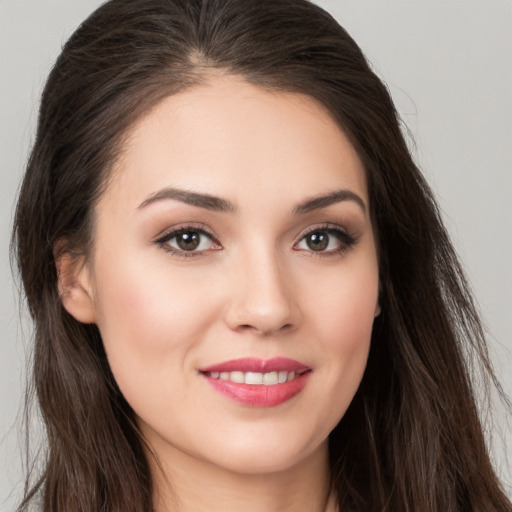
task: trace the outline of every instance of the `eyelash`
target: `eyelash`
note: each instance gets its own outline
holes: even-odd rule
[[[219,247],[213,250],[220,250],[222,247],[211,232],[203,227],[200,227],[192,225],[184,225],[165,233],[155,241],[156,244],[166,251],[177,257],[184,258],[198,257],[203,251],[188,251],[176,249],[169,245],[168,242],[180,235],[190,232],[205,236],[211,239],[213,244]]]
[[[164,250],[175,256],[182,258],[191,258],[200,256],[204,251],[188,251],[175,249],[167,243],[180,235],[190,232],[205,236],[211,239],[212,243],[217,246],[214,250],[221,250],[222,246],[211,232],[203,227],[191,225],[184,225],[165,233],[153,242]],[[321,233],[333,236],[338,239],[341,245],[338,249],[325,251],[303,250],[311,256],[318,257],[327,257],[344,253],[351,249],[357,242],[356,238],[340,228],[329,224],[315,227],[302,234],[299,240],[294,246],[294,250],[301,251],[303,249],[295,249],[298,244],[302,242],[309,236],[315,233]]]
[[[325,225],[315,227],[302,234],[299,241],[296,245],[305,240],[309,236],[315,233],[322,233],[330,235],[328,236],[333,236],[338,239],[341,245],[338,249],[327,251],[316,251],[312,250],[306,251],[309,256],[320,257],[328,257],[342,254],[350,250],[357,242],[357,238],[339,227],[328,224],[323,224]]]

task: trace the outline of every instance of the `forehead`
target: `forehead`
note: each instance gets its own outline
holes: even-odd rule
[[[134,125],[127,138],[104,198],[109,201],[115,200],[118,208],[133,210],[149,195],[164,187],[175,187],[225,197],[235,204],[276,200],[280,202],[299,202],[306,195],[310,196],[343,187],[351,189],[368,201],[364,168],[353,146],[327,110],[314,99],[298,93],[268,91],[235,77],[225,76],[214,78],[203,84],[164,99]]]

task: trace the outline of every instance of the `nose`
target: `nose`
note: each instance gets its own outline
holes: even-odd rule
[[[230,329],[240,332],[250,332],[263,336],[275,335],[294,330],[299,324],[301,316],[293,280],[284,265],[280,263],[277,257],[253,255],[245,259],[239,266],[231,285],[229,303],[226,314],[226,321]]]

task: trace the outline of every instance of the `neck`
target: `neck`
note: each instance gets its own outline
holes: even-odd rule
[[[163,454],[160,449],[158,462],[150,455],[150,461],[154,484],[154,512],[238,512],[242,510],[246,512],[307,512],[314,511],[336,512],[337,508],[335,497],[330,491],[327,442],[295,466],[277,472],[251,474],[234,472],[205,461],[199,460],[170,447]]]

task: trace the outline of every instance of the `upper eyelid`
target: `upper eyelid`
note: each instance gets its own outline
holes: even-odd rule
[[[330,223],[323,223],[323,224],[308,228],[304,231],[298,236],[298,240],[302,240],[306,236],[317,231],[325,231],[338,232],[350,237],[354,237],[356,236],[347,229],[343,227],[338,224]]]
[[[154,241],[157,242],[167,238],[167,240],[171,239],[173,236],[177,236],[181,232],[191,231],[195,231],[199,232],[208,236],[213,240],[218,242],[215,233],[207,227],[199,223],[193,223],[189,224],[179,224],[175,226],[167,228],[154,237]]]

